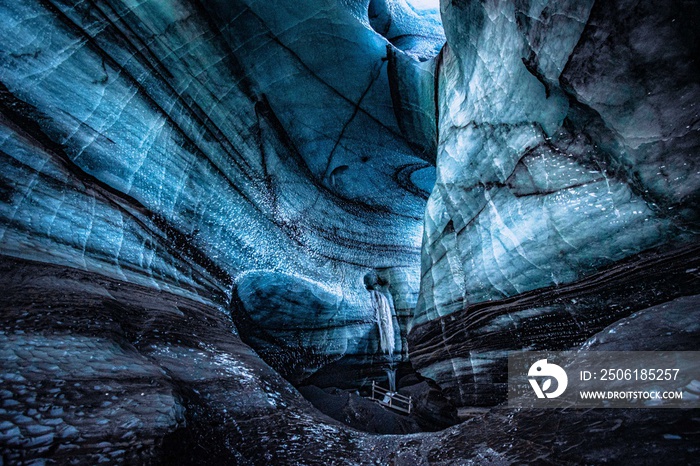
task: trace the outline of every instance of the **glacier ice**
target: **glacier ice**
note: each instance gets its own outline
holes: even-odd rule
[[[223,464],[381,464],[522,463],[544,458],[557,462],[643,462],[655,457],[694,461],[697,420],[688,412],[545,413],[476,408],[501,403],[505,392],[505,354],[518,349],[633,348],[697,349],[698,231],[698,15],[697,2],[645,0],[584,1],[406,0],[193,1],[189,0],[106,1],[21,0],[0,3],[0,256],[0,287],[4,319],[0,331],[0,444],[5,462]],[[413,396],[417,417],[395,428],[434,429],[461,419],[469,421],[442,432],[377,437],[351,429],[314,410],[289,381],[326,400],[336,417],[357,428],[385,422],[381,409],[354,392],[378,380]]]
[[[379,345],[382,352],[389,354],[389,356],[393,355],[395,348],[395,332],[393,322],[394,317],[392,313],[392,306],[386,296],[378,291],[374,290],[370,290],[370,294],[372,302],[372,306],[375,311],[377,327],[379,334]]]
[[[436,380],[458,405],[493,404],[504,398],[506,352],[520,348],[561,349],[573,347],[632,311],[698,291],[696,277],[684,271],[697,262],[697,196],[700,180],[696,156],[698,142],[697,109],[689,102],[700,94],[696,75],[692,78],[693,35],[676,23],[680,10],[692,17],[691,8],[668,9],[657,2],[644,2],[640,18],[631,13],[631,2],[509,2],[444,2],[442,14],[448,44],[443,49],[437,71],[437,179],[426,208],[423,245],[421,290],[409,338],[411,360],[421,373]],[[646,37],[664,37],[649,45]]]

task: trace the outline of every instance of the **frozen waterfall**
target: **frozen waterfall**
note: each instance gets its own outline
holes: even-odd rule
[[[372,305],[374,309],[380,336],[380,348],[382,352],[392,355],[395,348],[395,337],[392,313],[392,307],[385,295],[375,290],[370,290]]]
[[[385,372],[387,376],[387,380],[389,388],[390,393],[395,393],[396,391],[396,370],[393,366],[385,369]]]

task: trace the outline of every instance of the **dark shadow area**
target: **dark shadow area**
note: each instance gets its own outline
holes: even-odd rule
[[[414,371],[410,363],[399,364],[396,376],[397,393],[411,398],[412,407],[411,414],[405,414],[382,405],[371,399],[372,380],[381,388],[388,389],[389,383],[380,367],[365,367],[363,371],[367,374],[366,383],[356,389],[341,382],[343,378],[333,367],[324,368],[306,381],[304,385],[297,387],[301,394],[323,413],[353,428],[366,432],[382,434],[401,434],[425,431],[438,431],[455,424],[459,422],[456,409],[443,395],[438,386]],[[329,385],[335,380],[340,387]]]

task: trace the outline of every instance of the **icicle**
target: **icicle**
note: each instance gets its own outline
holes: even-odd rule
[[[382,352],[387,353],[392,356],[395,348],[395,338],[394,329],[391,306],[385,295],[375,290],[371,290],[372,304],[375,311],[380,337],[380,348]]]
[[[397,392],[396,391],[396,370],[393,366],[389,368],[385,368],[385,370],[389,387],[389,391],[393,393]]]

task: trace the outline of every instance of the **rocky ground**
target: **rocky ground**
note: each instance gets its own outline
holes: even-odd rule
[[[496,407],[466,415],[462,422],[444,430],[400,435],[369,434],[389,427],[388,419],[396,416],[357,396],[348,396],[344,409],[354,405],[353,413],[364,411],[364,423],[342,418],[350,427],[320,412],[240,340],[225,311],[208,304],[79,271],[4,257],[0,271],[3,301],[2,356],[0,447],[4,464],[94,464],[101,461],[132,464],[419,464],[563,464],[586,463],[685,464],[695,461],[699,447],[700,418],[691,410],[654,410],[522,411]],[[404,431],[418,430],[414,422],[400,422]]]

